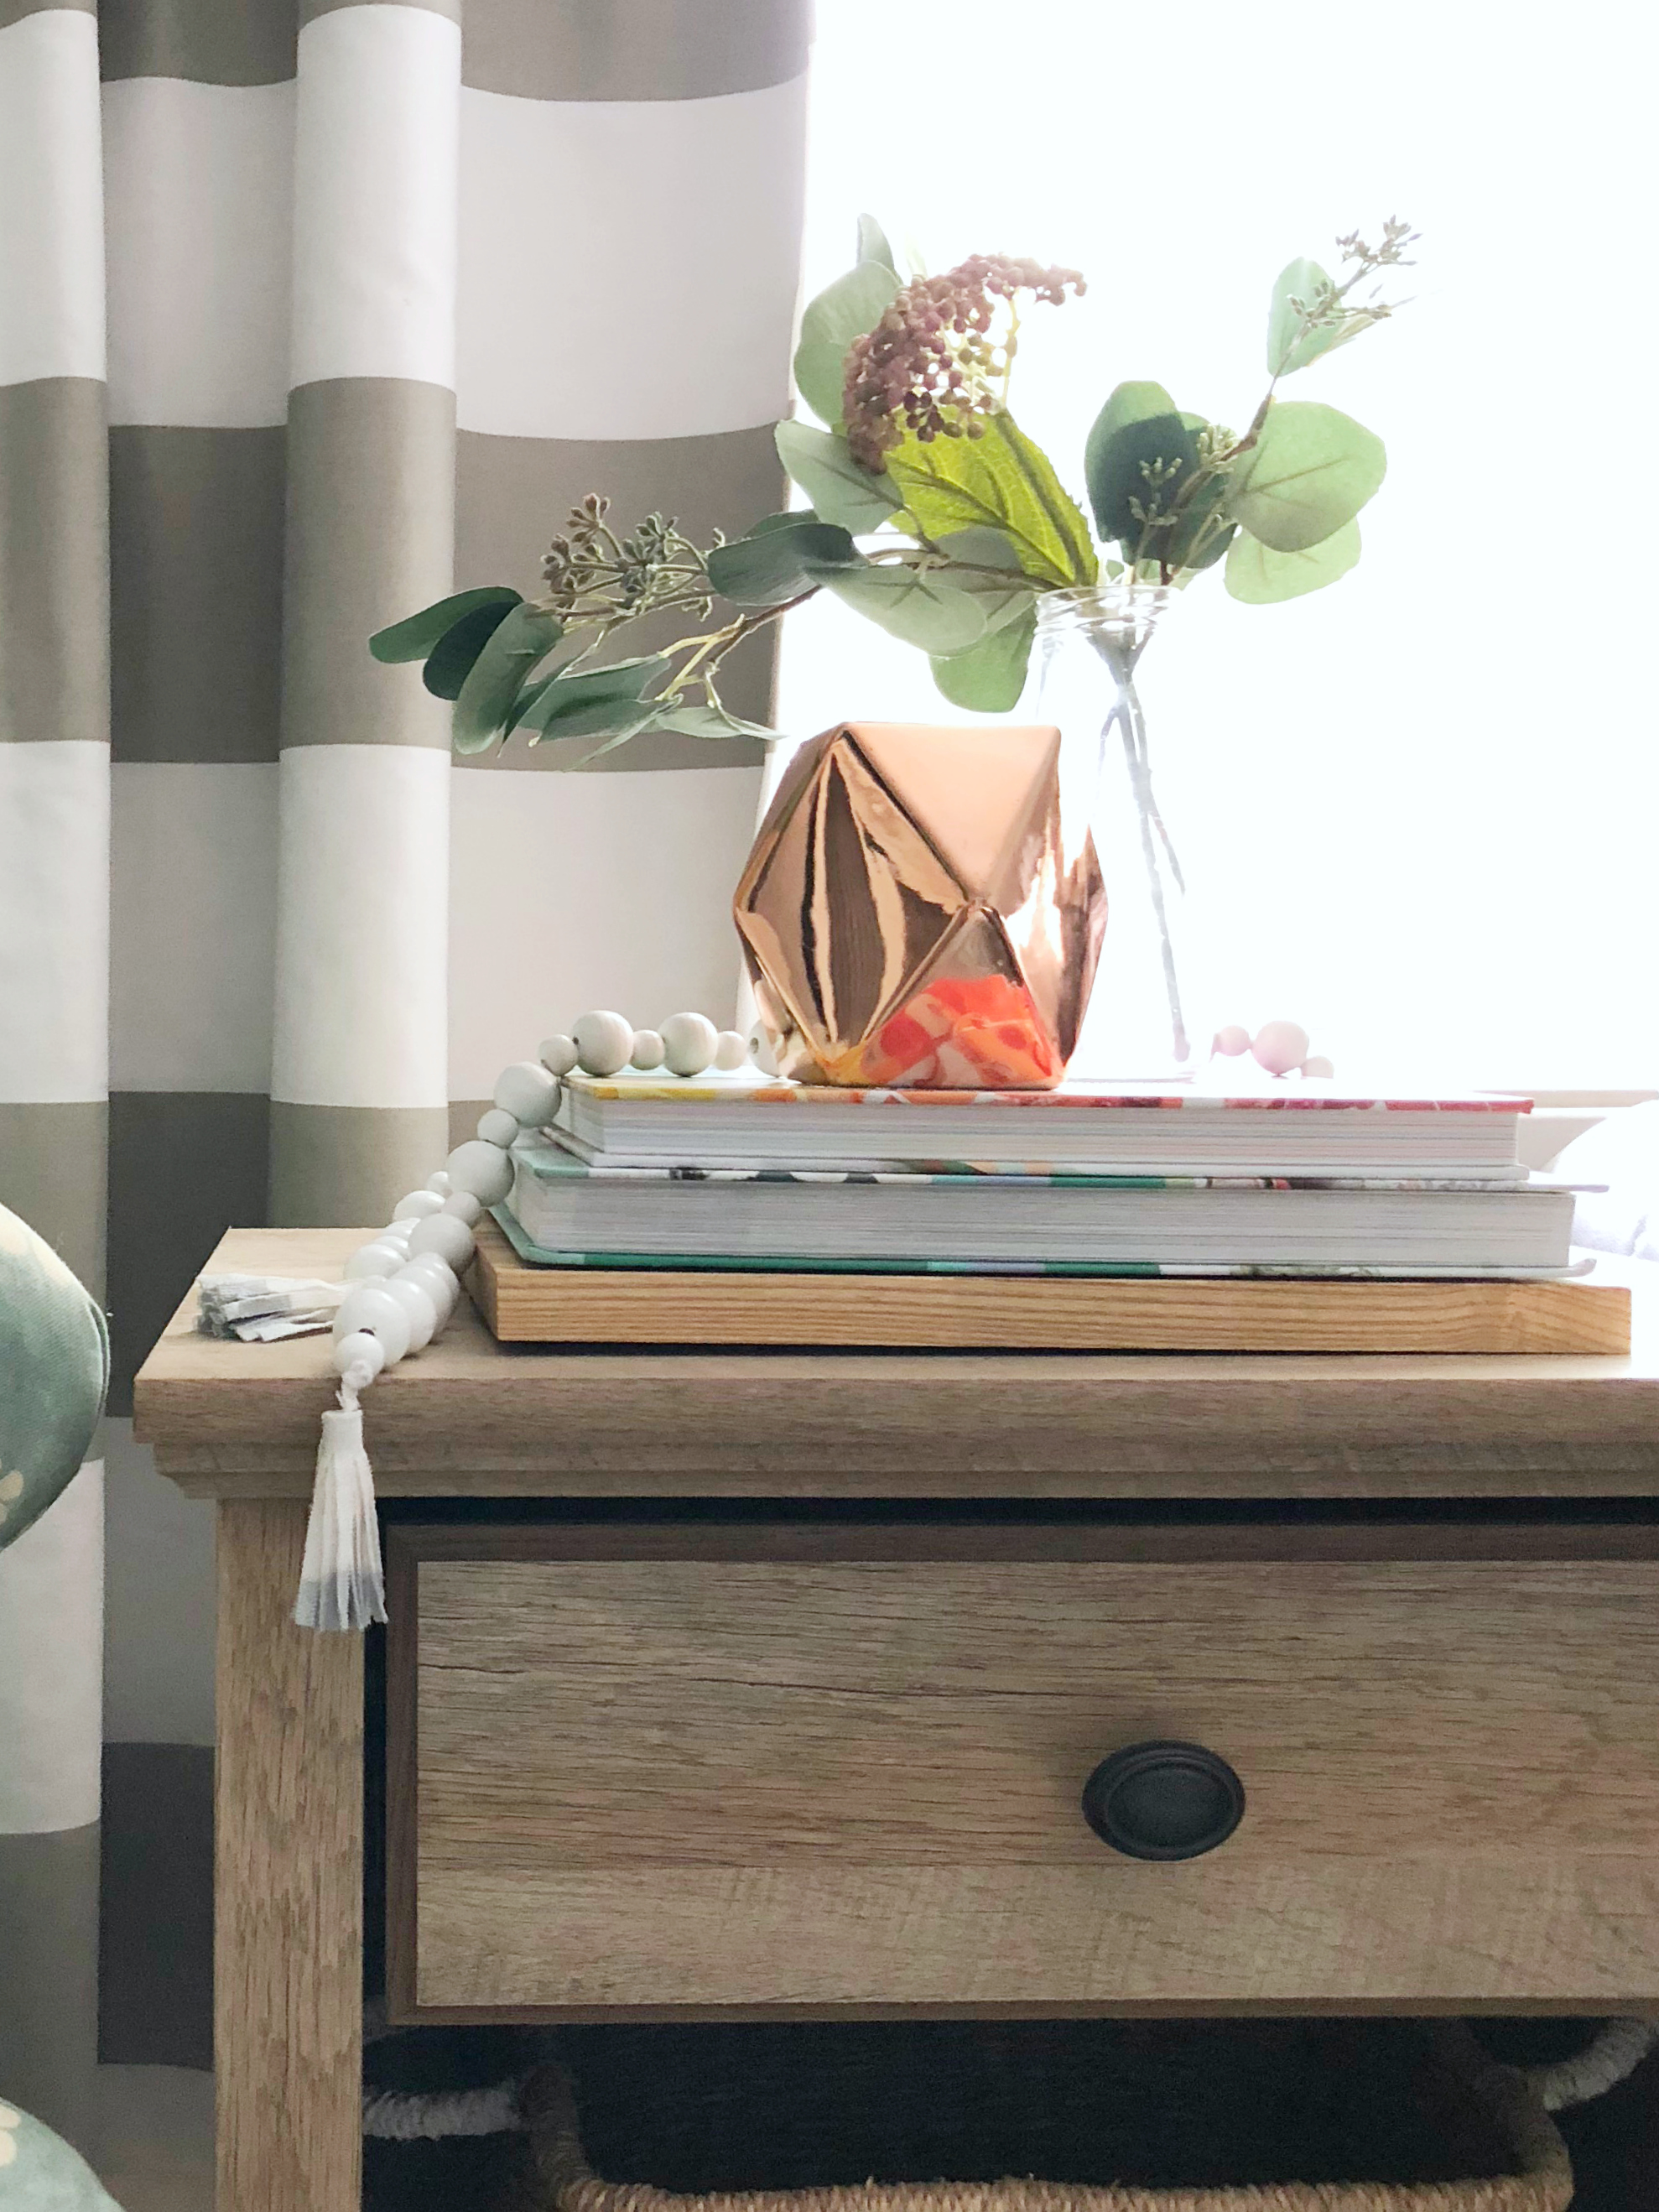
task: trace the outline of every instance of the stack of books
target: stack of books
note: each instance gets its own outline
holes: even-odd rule
[[[1573,1194],[1529,1176],[1517,1158],[1517,1129],[1529,1102],[1504,1095],[1397,1098],[1352,1095],[1313,1082],[1237,1091],[1097,1090],[1075,1081],[1046,1092],[853,1091],[783,1083],[748,1076],[567,1078],[555,1126],[517,1147],[515,1188],[496,1218],[522,1260],[532,1264],[622,1269],[1083,1275],[1232,1275],[1527,1278],[1568,1270]]]

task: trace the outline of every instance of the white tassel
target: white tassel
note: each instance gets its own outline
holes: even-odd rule
[[[359,1395],[374,1378],[367,1363],[349,1366],[340,1382],[337,1408],[324,1412],[301,1580],[292,1616],[299,1626],[321,1630],[362,1630],[373,1622],[385,1622],[384,1580],[371,1468],[364,1444]]]

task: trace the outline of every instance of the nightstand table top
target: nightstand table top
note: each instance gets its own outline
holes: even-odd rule
[[[1607,1272],[1635,1285],[1632,1357],[629,1351],[501,1347],[464,1300],[441,1340],[382,1379],[365,1401],[368,1445],[380,1496],[1066,1498],[1528,1498],[1659,1495],[1659,1293],[1642,1279],[1650,1271],[1613,1261]],[[310,1492],[320,1413],[331,1395],[326,1340],[319,1335],[258,1346],[207,1340],[193,1332],[193,1291],[143,1367],[136,1388],[136,1431],[187,1493],[229,1498],[302,1497]],[[365,1231],[234,1230],[221,1242],[209,1270],[336,1277]]]

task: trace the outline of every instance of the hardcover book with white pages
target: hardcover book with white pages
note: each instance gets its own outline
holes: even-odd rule
[[[1530,1102],[1511,1095],[1393,1096],[1337,1090],[1330,1082],[1273,1082],[1224,1089],[1099,1088],[1071,1080],[1049,1091],[863,1091],[793,1084],[747,1073],[680,1079],[660,1074],[566,1077],[555,1129],[571,1152],[594,1165],[983,1173],[1525,1180],[1517,1150],[1518,1125]]]
[[[1573,1192],[1538,1181],[1067,1176],[594,1166],[558,1143],[531,1139],[515,1148],[515,1185],[505,1211],[533,1254],[552,1264],[680,1262],[932,1267],[1366,1270],[1470,1274],[1564,1270],[1569,1266]]]

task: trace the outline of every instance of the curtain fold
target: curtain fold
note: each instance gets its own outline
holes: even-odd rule
[[[205,1913],[162,1869],[206,1868],[201,1759],[212,1737],[211,1516],[161,1483],[129,1422],[131,1375],[228,1224],[374,1223],[471,1127],[501,1066],[596,1003],[653,1023],[682,1006],[730,1007],[738,969],[726,903],[753,826],[760,750],[649,735],[578,775],[556,747],[452,763],[446,704],[367,654],[368,633],[459,586],[499,580],[533,592],[544,550],[576,501],[600,492],[623,529],[659,508],[698,536],[739,531],[786,499],[770,428],[787,404],[803,191],[808,0],[109,0],[81,6],[0,0],[0,1193],[94,1285],[107,1278],[116,1373],[107,1432],[104,2059],[200,2063],[206,1984]],[[88,2146],[96,1924],[98,1492],[89,1475],[0,1563],[0,2086]],[[732,674],[732,705],[764,717],[773,666],[769,638]],[[17,1783],[49,1735],[63,1751],[55,1798]]]
[[[447,712],[411,667],[383,670],[365,650],[371,632],[451,589],[453,574],[455,288],[460,30],[453,11],[438,6],[305,3],[298,41],[295,159],[292,388],[289,397],[278,902],[270,1168],[272,1220],[290,1224],[374,1223],[387,1218],[400,1193],[422,1182],[447,1149],[447,870],[449,771]]]
[[[110,799],[106,371],[101,167],[95,20],[82,8],[21,8],[10,0],[0,10],[0,1199],[52,1243],[96,1295],[103,1285]],[[52,2124],[83,2138],[91,2121],[95,2042],[102,1512],[101,1466],[95,1462],[0,1562],[0,2083]]]

